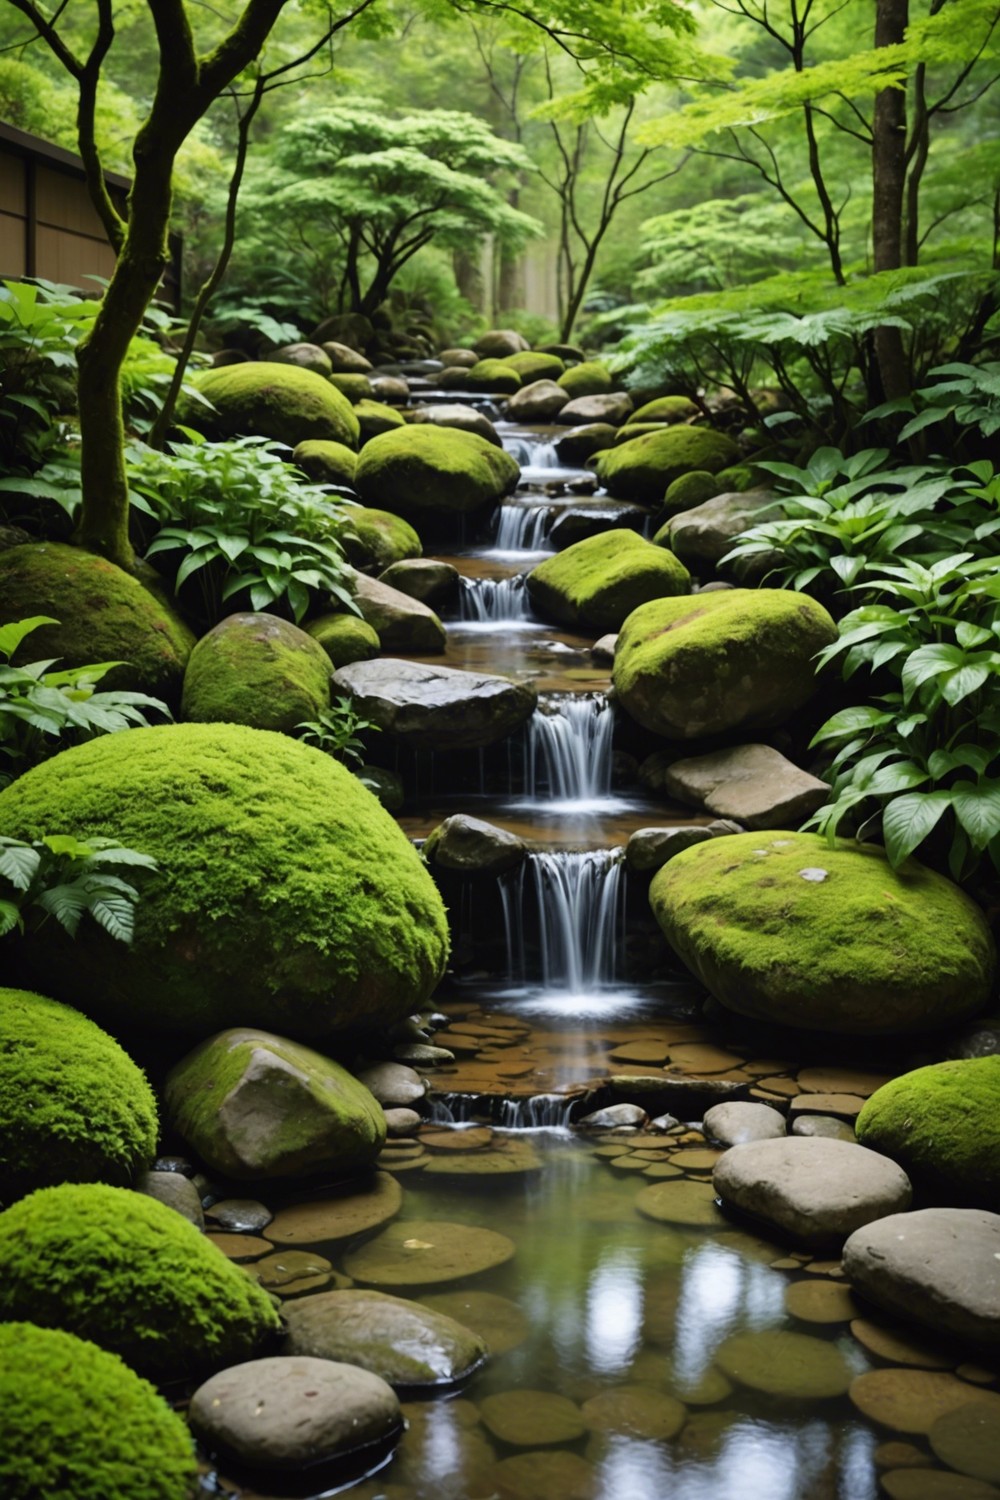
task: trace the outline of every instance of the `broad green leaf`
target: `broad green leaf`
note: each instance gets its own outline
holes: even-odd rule
[[[882,832],[887,855],[893,868],[897,868],[933,831],[951,803],[951,795],[942,789],[929,792],[914,792],[895,798],[882,811]]]
[[[964,781],[957,783],[950,794],[958,822],[968,835],[975,850],[983,850],[990,841],[1000,833],[1000,779],[975,783]]]

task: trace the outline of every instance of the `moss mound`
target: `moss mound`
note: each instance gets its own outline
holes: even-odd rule
[[[624,622],[616,648],[613,679],[625,710],[644,727],[673,739],[691,739],[735,730],[775,727],[812,697],[817,685],[813,664],[816,653],[837,638],[836,626],[824,608],[806,595],[775,589],[737,589],[699,594],[690,599],[660,599],[639,607]]]
[[[558,378],[558,382],[569,394],[571,399],[610,392],[612,388],[612,378],[606,366],[597,361],[584,361],[565,370]]]
[[[642,603],[668,595],[686,594],[690,587],[690,573],[671,552],[644,540],[629,529],[615,529],[581,540],[538,565],[528,576],[528,591],[533,607],[545,617],[561,624],[586,626],[598,632],[617,630],[628,615]]]
[[[276,1310],[265,1292],[176,1211],[145,1195],[101,1184],[67,1185],[40,1189],[0,1214],[0,1312],[5,1320],[29,1319],[42,1327],[61,1328],[116,1354],[141,1373],[160,1381],[199,1375],[252,1356],[280,1326]]]
[[[197,643],[190,659],[184,681],[181,715],[185,721],[241,724],[285,733],[329,707],[331,671],[328,657],[307,632],[272,614],[245,613],[227,616]]]
[[[6,1202],[42,1186],[63,1182],[105,1181],[126,1186],[154,1155],[157,1139],[157,1111],[154,1095],[142,1071],[112,1038],[75,1009],[31,992],[0,987],[0,1200]]]
[[[524,351],[506,357],[502,362],[518,374],[523,384],[543,379],[555,380],[565,371],[565,365],[562,359],[555,355],[532,351]]]
[[[0,551],[0,625],[43,614],[60,623],[38,628],[22,643],[14,659],[18,663],[57,657],[64,668],[114,661],[123,663],[102,679],[101,687],[145,692],[175,705],[195,637],[171,610],[130,575],[99,556],[65,544],[35,543]]]
[[[76,747],[27,773],[0,793],[0,832],[27,839],[56,832],[111,835],[157,859],[160,873],[148,882],[137,910],[134,945],[125,951],[99,931],[26,945],[23,959],[40,991],[71,994],[87,1012],[204,1036],[233,1025],[255,1025],[297,1038],[325,1037],[347,1029],[386,1025],[419,1008],[439,979],[449,947],[444,908],[433,882],[406,837],[358,780],[329,757],[278,734],[231,725],[187,724],[133,730]]]
[[[363,400],[372,400],[374,396],[374,389],[368,376],[363,373],[349,372],[351,373],[336,373],[329,376],[329,383],[346,397],[353,407]]]
[[[705,471],[694,470],[680,476],[668,485],[663,500],[663,509],[671,515],[696,507],[724,492],[725,487],[720,478]]]
[[[900,1076],[876,1091],[866,1102],[855,1124],[859,1142],[896,1160],[918,1188],[938,1202],[982,1207],[995,1212],[1000,1194],[1000,1056],[990,1055],[980,1058],[935,1063]]]
[[[614,446],[619,446],[636,438],[652,432],[659,432],[665,430],[666,424],[662,422],[648,421],[637,423],[630,416],[626,425],[615,431]]]
[[[374,628],[358,616],[329,614],[307,623],[306,630],[322,646],[334,668],[340,668],[353,662],[373,659],[378,655],[381,648],[379,636]]]
[[[341,513],[353,533],[344,535],[341,540],[347,557],[354,567],[380,572],[393,563],[404,559],[420,557],[423,551],[421,540],[416,530],[400,516],[372,507],[346,506]]]
[[[990,995],[995,965],[994,945],[981,910],[954,885],[912,860],[895,873],[880,849],[841,840],[833,848],[819,835],[749,833],[701,843],[682,851],[653,877],[649,898],[658,923],[677,953],[720,1002],[740,1014],[807,1029],[863,1035],[907,1033],[951,1023],[978,1009]]]
[[[520,468],[509,454],[474,433],[428,425],[410,425],[370,440],[359,455],[356,473],[357,491],[368,505],[388,505],[406,515],[419,516],[444,512],[465,513],[478,511],[492,505],[516,485]]]
[[[0,1325],[0,1490],[7,1500],[167,1500],[191,1500],[197,1489],[197,1466],[190,1436],[182,1418],[173,1412],[160,1394],[114,1355],[68,1333],[18,1322]]]
[[[322,440],[308,440],[297,445],[292,454],[292,462],[312,480],[318,483],[353,487],[357,456],[353,450],[342,443]]]
[[[714,473],[734,463],[740,453],[731,438],[708,428],[674,426],[643,435],[602,453],[595,464],[598,478],[611,495],[648,503],[659,501],[671,483],[683,474],[696,470]]]
[[[405,426],[405,420],[399,411],[383,403],[373,400],[359,400],[354,409],[359,421],[361,433],[360,441],[363,444],[381,433]]]
[[[737,464],[718,471],[717,478],[721,487],[720,492],[734,492],[741,493],[755,487],[758,482],[758,474],[750,464]],[[766,473],[762,478],[761,482],[768,483]]]
[[[483,359],[466,371],[462,372],[462,378],[456,381],[458,387],[472,391],[505,394],[510,394],[518,390],[522,383],[521,376],[508,363],[506,359],[491,359]]]
[[[215,408],[214,414],[194,402],[183,403],[177,419],[217,439],[246,435],[266,437],[293,447],[307,440],[327,440],[357,447],[360,429],[349,399],[324,377],[312,371],[276,362],[253,362],[200,372],[193,383]]]
[[[697,405],[686,396],[676,395],[668,395],[653,399],[640,406],[633,414],[632,421],[636,423],[654,422],[671,424],[685,421],[690,418],[695,418],[700,414]]]

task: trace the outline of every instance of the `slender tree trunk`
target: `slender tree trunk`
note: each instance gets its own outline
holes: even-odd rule
[[[460,293],[469,303],[476,312],[484,311],[484,287],[480,255],[458,249],[453,256],[453,268],[457,287]]]
[[[872,219],[873,263],[875,272],[899,269],[903,263],[903,233],[906,178],[906,97],[904,89],[886,88],[875,95],[872,156],[873,170],[873,198]],[[908,365],[900,329],[884,326],[876,329],[874,339],[880,378],[885,399],[896,400],[909,394],[910,382]],[[894,45],[903,42],[908,19],[908,0],[876,0],[875,48]]]

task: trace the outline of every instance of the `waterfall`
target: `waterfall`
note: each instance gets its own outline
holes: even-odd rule
[[[564,1129],[569,1126],[572,1109],[577,1100],[575,1095],[542,1094],[520,1099],[508,1099],[493,1095],[444,1093],[428,1096],[430,1123],[459,1125],[486,1122],[507,1130],[544,1129]]]
[[[526,797],[539,798],[545,790],[549,800],[584,802],[609,796],[611,784],[614,711],[604,693],[544,695],[526,729],[524,788]]]
[[[616,961],[623,936],[625,885],[621,849],[583,851],[549,851],[529,853],[519,868],[500,880],[510,968],[510,982],[527,982],[533,936],[537,935],[543,989],[583,996],[615,982]]]
[[[503,435],[503,446],[523,470],[557,470],[560,466],[554,443],[550,441],[542,441],[533,436],[521,434],[515,435]]]
[[[535,552],[548,550],[548,536],[555,514],[551,507],[542,505],[525,506],[511,504],[500,507],[496,538],[493,547],[494,551],[523,551]]]
[[[459,620],[467,622],[505,622],[530,620],[532,617],[526,589],[526,574],[500,579],[473,579],[462,577],[459,598]]]

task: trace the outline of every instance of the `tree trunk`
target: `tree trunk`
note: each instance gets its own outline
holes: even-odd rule
[[[873,198],[872,221],[873,263],[875,272],[899,269],[903,263],[903,232],[906,174],[906,95],[903,89],[887,88],[877,93],[874,108],[872,157],[873,171]],[[910,389],[909,371],[900,329],[893,327],[880,327],[875,330],[875,346],[883,394],[889,401],[905,397]],[[902,43],[908,21],[908,0],[876,0],[875,44],[877,48]]]
[[[476,312],[484,312],[484,285],[480,254],[471,254],[464,250],[456,250],[453,255],[453,269],[458,290]]]

